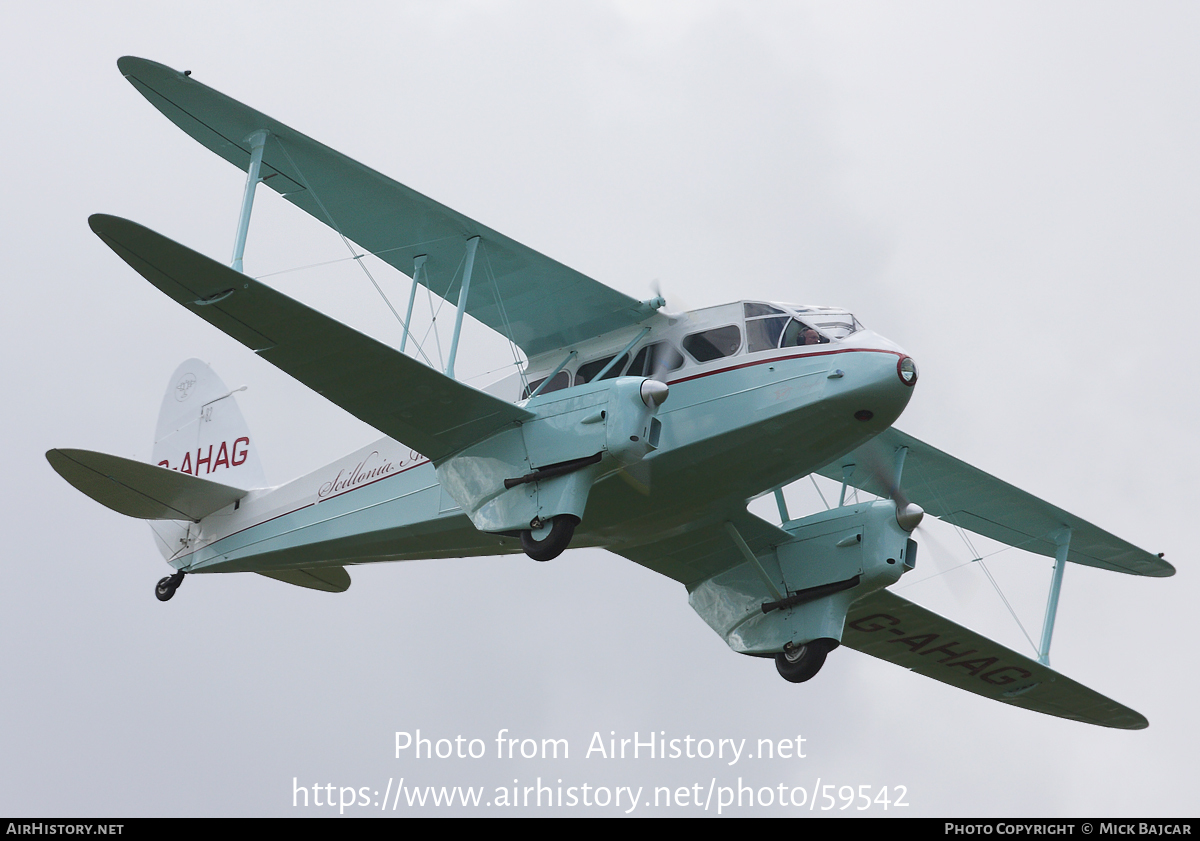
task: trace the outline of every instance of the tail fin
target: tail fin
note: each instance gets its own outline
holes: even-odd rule
[[[266,486],[257,446],[231,392],[207,364],[197,359],[188,359],[173,374],[161,404],[152,457],[155,466],[115,456],[81,450],[53,449],[45,454],[52,467],[72,485],[95,500],[123,514],[149,520],[161,552],[169,562],[190,544],[195,522],[246,497],[247,490]],[[336,578],[319,582],[323,588],[345,588],[349,583]],[[174,476],[163,469],[190,475]]]
[[[152,460],[156,465],[243,489],[265,487],[266,483],[257,448],[257,439],[251,434],[231,391],[211,368],[200,359],[188,359],[179,366],[169,380],[161,405],[156,428]],[[161,553],[169,561],[189,544],[194,527],[191,523],[158,521],[150,524]]]
[[[180,365],[172,376],[162,402],[156,429],[152,460],[159,466],[244,489],[264,487],[266,483],[257,448],[257,441],[251,434],[231,391],[207,364],[197,359],[189,359]]]

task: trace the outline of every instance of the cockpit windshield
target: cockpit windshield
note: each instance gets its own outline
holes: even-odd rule
[[[801,317],[823,334],[834,339],[840,339],[864,328],[851,313],[843,312],[832,312],[814,312],[804,313]]]
[[[809,325],[796,319],[791,319],[785,327],[779,347],[790,347],[820,344],[830,343],[830,338],[822,334]]]
[[[774,305],[756,302],[744,302],[744,313],[747,337],[747,352],[755,352],[770,349],[828,343],[832,340],[840,339],[864,328],[851,313],[830,308],[783,305]]]

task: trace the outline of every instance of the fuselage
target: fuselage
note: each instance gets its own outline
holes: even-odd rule
[[[670,395],[658,412],[662,430],[655,450],[633,468],[609,471],[593,488],[572,546],[633,546],[653,540],[695,518],[697,510],[734,506],[822,467],[892,425],[912,394],[915,371],[900,347],[864,328],[846,311],[739,301],[675,317],[656,315],[644,324],[531,360],[523,375],[486,389],[532,409],[566,398],[580,386],[593,391],[600,381],[623,376],[652,377],[670,385]],[[188,544],[170,563],[189,572],[246,571],[521,552],[518,538],[478,531],[441,484],[430,461],[401,443],[385,438],[334,463],[279,487],[254,491],[237,505],[208,516],[189,536]]]

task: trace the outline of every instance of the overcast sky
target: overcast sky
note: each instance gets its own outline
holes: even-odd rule
[[[1197,747],[1193,498],[1200,406],[1193,334],[1199,262],[1200,12],[1193,3],[608,3],[164,4],[13,4],[0,31],[5,299],[0,315],[10,450],[1,524],[8,543],[0,607],[4,685],[0,698],[0,813],[54,816],[337,814],[313,803],[313,784],[383,792],[387,784],[507,787],[727,787],[903,787],[906,805],[888,816],[1194,816]],[[520,556],[354,567],[348,593],[318,594],[254,575],[192,576],[168,605],[150,592],[166,569],[145,525],[93,504],[53,473],[42,454],[51,447],[80,447],[148,459],[158,403],[178,362],[198,355],[236,388],[272,482],[284,482],[371,441],[374,433],[165,298],[118,260],[87,228],[89,213],[124,215],[223,261],[230,253],[244,175],[179,132],[119,76],[115,60],[126,53],[166,63],[570,266],[642,299],[659,284],[671,302],[693,308],[745,297],[843,306],[916,357],[922,376],[900,428],[1169,559],[1180,573],[1163,581],[1068,567],[1051,658],[1057,670],[1145,714],[1150,729],[1124,733],[1063,721],[975,697],[850,650],[837,650],[811,684],[785,684],[768,661],[735,655],[690,609],[682,586],[601,550],[574,550],[545,565]],[[1024,635],[958,536],[933,525],[901,594],[1030,654]],[[258,276],[346,256],[338,236],[264,190],[259,193],[245,267]],[[362,273],[348,262],[269,277],[275,287],[397,345],[400,331]],[[594,733],[632,739],[634,732],[684,739],[803,740],[804,759],[585,759]],[[1008,550],[986,560],[1030,637],[1038,639],[1049,561]],[[423,737],[483,739],[485,759],[394,759],[395,732],[420,730]],[[505,727],[513,738],[567,739],[569,759],[495,760],[495,734]],[[459,354],[460,373],[486,374],[496,355],[476,335]],[[530,809],[526,814],[619,815],[627,805]],[[754,806],[736,814],[821,814],[818,810]],[[426,814],[495,814],[497,807],[426,809]],[[401,302],[407,279],[393,272],[380,281]],[[801,485],[789,492],[794,512],[814,500]],[[308,788],[309,808],[293,807],[294,784]],[[658,814],[703,814],[691,805],[658,809]],[[409,814],[356,806],[348,814]]]

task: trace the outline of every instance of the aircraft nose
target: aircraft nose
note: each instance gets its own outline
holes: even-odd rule
[[[902,351],[890,349],[866,354],[866,367],[859,370],[867,376],[857,380],[858,387],[853,389],[853,400],[852,413],[855,420],[866,426],[884,428],[895,421],[907,405],[913,393],[913,388],[918,378],[918,371],[915,361]],[[834,375],[845,373],[848,377],[853,373],[848,368],[846,372],[838,371]]]

